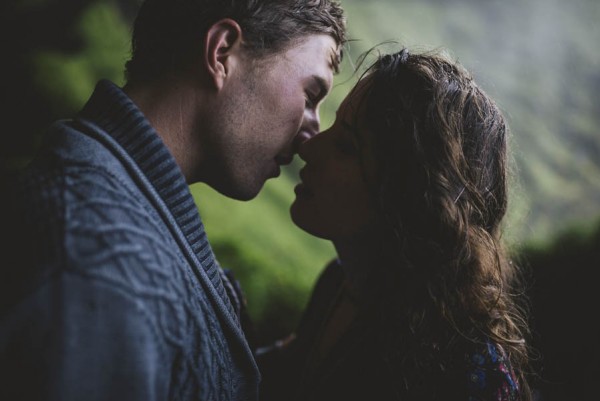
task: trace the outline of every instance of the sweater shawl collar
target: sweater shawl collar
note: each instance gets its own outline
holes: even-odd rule
[[[236,313],[225,289],[222,278],[222,271],[216,261],[195,203],[182,173],[174,158],[160,137],[140,110],[126,94],[117,86],[108,80],[101,80],[87,103],[79,114],[79,118],[92,123],[110,136],[131,158],[165,204],[195,255],[231,317],[238,323]]]

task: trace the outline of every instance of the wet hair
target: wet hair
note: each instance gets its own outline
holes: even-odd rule
[[[132,42],[132,59],[126,63],[126,77],[128,82],[152,80],[185,66],[200,55],[204,36],[212,24],[223,18],[231,18],[240,25],[244,36],[244,46],[257,57],[268,56],[285,50],[297,40],[311,34],[327,34],[334,38],[339,48],[339,58],[333,61],[336,71],[341,60],[343,45],[346,41],[345,18],[341,7],[336,0],[146,0],[142,5],[135,21]]]
[[[529,398],[526,374],[528,360],[526,315],[522,306],[517,267],[509,259],[501,241],[502,221],[507,209],[507,183],[509,178],[507,156],[507,125],[497,105],[474,81],[470,73],[443,53],[410,54],[405,48],[397,53],[380,56],[363,77],[368,82],[360,106],[364,110],[362,126],[368,128],[369,141],[376,164],[375,182],[370,183],[379,218],[384,229],[385,262],[379,280],[388,286],[381,306],[383,321],[396,326],[394,330],[382,330],[384,348],[400,350],[394,357],[407,386],[433,368],[444,370],[452,349],[465,341],[482,343],[489,339],[500,346],[519,376],[523,400]]]

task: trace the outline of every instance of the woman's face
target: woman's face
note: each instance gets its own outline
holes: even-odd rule
[[[346,98],[339,107],[333,126],[304,143],[299,150],[299,155],[307,163],[300,173],[301,183],[295,188],[296,198],[291,207],[292,220],[302,229],[313,235],[334,241],[348,239],[364,234],[374,223],[374,208],[370,194],[369,183],[374,183],[375,165],[369,143],[368,132],[362,124],[364,111],[360,101],[368,84],[368,78],[360,81],[356,88]]]

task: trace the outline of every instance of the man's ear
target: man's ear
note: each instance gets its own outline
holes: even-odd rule
[[[204,56],[203,60],[210,78],[213,82],[218,90],[220,90],[235,64],[235,59],[241,50],[242,38],[242,32],[241,28],[237,22],[231,19],[222,19],[211,26],[207,32],[204,49]]]

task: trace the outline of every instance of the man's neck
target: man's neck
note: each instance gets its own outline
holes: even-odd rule
[[[180,80],[166,80],[151,84],[126,85],[123,89],[143,113],[170,151],[183,173],[188,183],[195,182],[194,172],[198,171],[198,167],[202,162],[201,143],[202,138],[197,132],[197,120],[198,108],[201,103],[198,92],[193,86]]]

